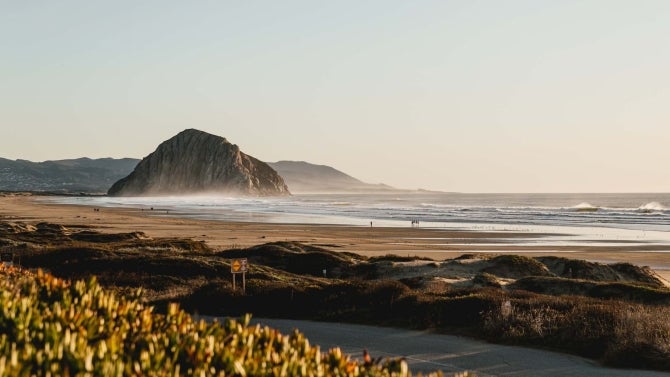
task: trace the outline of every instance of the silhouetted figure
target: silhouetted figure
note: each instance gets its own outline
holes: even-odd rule
[[[372,359],[367,349],[364,349],[363,352],[363,357],[364,365],[367,366],[371,366],[372,364]]]
[[[363,357],[364,365],[365,367],[369,367],[373,365],[377,365],[381,363],[383,359],[383,357],[381,356],[376,358],[372,358],[367,349],[363,349]],[[404,360],[404,357],[403,359],[400,360]]]

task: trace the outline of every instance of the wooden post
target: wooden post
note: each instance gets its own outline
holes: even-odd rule
[[[233,291],[237,290],[236,289],[236,274],[234,273],[233,272],[232,277],[233,278],[232,283]]]
[[[247,294],[246,293],[246,280],[245,275],[246,277],[246,272],[243,272],[242,275],[243,292],[243,295]]]

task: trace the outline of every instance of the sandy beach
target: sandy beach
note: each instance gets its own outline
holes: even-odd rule
[[[141,231],[152,237],[184,237],[205,241],[215,249],[246,247],[274,241],[297,241],[341,251],[353,252],[367,256],[391,254],[429,257],[438,260],[456,257],[470,252],[521,254],[529,256],[554,255],[607,263],[618,262],[628,262],[652,268],[666,280],[670,280],[670,253],[661,252],[655,245],[643,246],[574,245],[565,246],[543,245],[542,240],[547,234],[441,229],[403,227],[351,226],[212,221],[172,217],[169,213],[128,208],[101,208],[96,211],[93,207],[55,204],[41,201],[39,196],[16,194],[6,194],[0,197],[0,221],[49,222],[65,225],[90,226],[102,232],[126,232]],[[514,240],[530,237],[537,239],[531,244],[515,244]],[[501,239],[506,241],[503,246],[499,243]]]

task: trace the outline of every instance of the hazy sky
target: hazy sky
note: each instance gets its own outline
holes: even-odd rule
[[[40,160],[82,157],[145,157],[162,141],[189,127],[226,137],[249,154],[266,161],[301,160],[333,166],[365,181],[402,187],[471,192],[670,192],[670,0],[530,1],[391,1],[288,1],[42,1],[0,0],[0,158]]]

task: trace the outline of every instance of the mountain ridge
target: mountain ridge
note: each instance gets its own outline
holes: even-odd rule
[[[362,192],[385,191],[394,191],[398,189],[382,184],[374,184],[366,183],[328,165],[322,165],[301,161],[282,160],[274,162],[267,163],[276,170],[285,180],[292,192],[312,193],[329,192],[337,193],[344,192]]]
[[[112,185],[130,174],[141,160],[134,158],[92,158],[86,157],[58,160],[50,160],[35,162],[23,159],[12,160],[0,157],[0,191],[34,191],[38,192],[103,194],[108,192]],[[303,161],[280,160],[266,163],[282,177],[291,192],[298,193],[362,193],[404,191],[384,184],[374,184],[366,183],[331,166]]]
[[[36,191],[70,193],[80,192],[93,193],[105,193],[112,184],[132,170],[139,160],[130,158],[115,159],[111,158],[103,158],[93,159],[86,157],[61,160],[50,160],[39,162],[34,162],[22,159],[12,160],[0,157],[0,189],[7,191]]]

